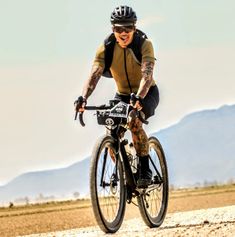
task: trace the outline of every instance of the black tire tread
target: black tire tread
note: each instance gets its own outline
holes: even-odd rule
[[[165,168],[164,173],[165,171],[165,177],[167,181],[164,185],[165,185],[166,194],[165,192],[165,194],[163,206],[160,208],[162,209],[157,219],[159,220],[157,222],[153,222],[149,216],[148,216],[144,202],[142,197],[139,197],[137,198],[138,202],[139,210],[142,218],[146,225],[150,227],[150,228],[159,227],[163,222],[167,211],[168,201],[169,190],[168,189],[168,176],[167,165],[165,156],[164,151],[159,141],[156,137],[150,137],[149,139],[149,143],[153,143],[159,148],[161,155],[160,160],[161,158]]]
[[[114,138],[108,135],[104,135],[99,139],[98,140],[95,145],[92,153],[92,157],[90,169],[90,187],[91,201],[94,215],[97,222],[97,223],[103,232],[108,233],[115,233],[120,227],[123,221],[124,216],[125,212],[126,202],[126,190],[122,191],[124,192],[123,199],[118,215],[119,215],[118,219],[112,223],[107,224],[102,215],[100,210],[96,193],[96,175],[97,161],[99,157],[99,155],[105,143],[111,143],[115,147],[115,143]],[[121,172],[120,176],[124,174],[122,174],[122,169],[121,167]],[[121,188],[125,188],[123,183],[122,182],[123,187]]]

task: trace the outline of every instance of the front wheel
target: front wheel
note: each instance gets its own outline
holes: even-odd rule
[[[137,197],[139,209],[141,214],[142,218],[147,226],[151,227],[159,227],[162,223],[165,217],[167,209],[168,203],[168,176],[167,165],[164,152],[162,147],[159,141],[154,137],[149,137],[149,150],[150,148],[149,154],[151,158],[150,162],[150,169],[152,170],[153,176],[152,184]]]
[[[93,151],[91,164],[90,175],[90,189],[91,199],[94,215],[99,226],[104,232],[109,233],[113,233],[117,231],[120,227],[124,217],[126,202],[126,190],[124,186],[123,169],[119,158],[116,151],[116,144],[113,138],[105,135],[99,139]]]

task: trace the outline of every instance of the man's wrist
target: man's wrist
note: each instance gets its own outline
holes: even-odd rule
[[[141,101],[143,100],[143,96],[141,96],[141,95],[137,93],[136,96],[137,99]]]

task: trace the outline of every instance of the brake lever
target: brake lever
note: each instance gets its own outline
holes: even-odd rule
[[[82,127],[83,126],[84,128],[85,124],[83,118],[83,112],[79,112],[79,121]],[[75,116],[74,120],[77,120],[78,111],[75,112]]]
[[[82,127],[83,126],[84,128],[85,124],[83,118],[83,112],[79,112],[79,121]]]
[[[74,120],[77,120],[78,111],[76,111],[75,114]]]

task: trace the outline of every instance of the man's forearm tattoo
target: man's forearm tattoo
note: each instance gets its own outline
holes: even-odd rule
[[[92,68],[91,74],[85,85],[83,89],[83,94],[82,92],[83,97],[87,98],[91,95],[95,88],[99,80],[102,75],[103,71],[103,68],[99,66],[95,65]]]
[[[148,91],[151,86],[153,79],[153,73],[154,63],[152,62],[143,62],[141,67],[142,77],[137,95],[141,97],[142,98],[144,98],[148,92]]]

